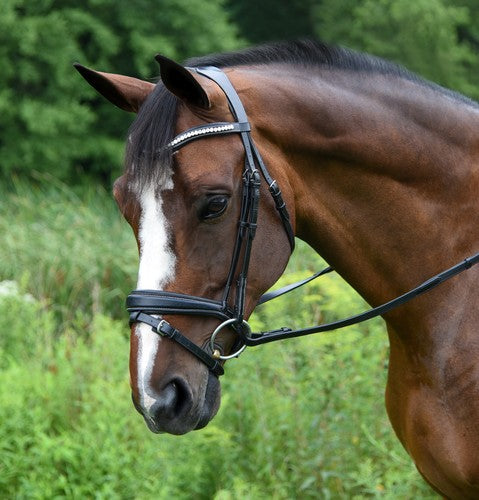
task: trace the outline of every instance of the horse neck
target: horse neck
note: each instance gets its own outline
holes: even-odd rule
[[[357,290],[373,305],[384,302],[479,250],[479,229],[475,219],[479,189],[479,109],[444,91],[431,88],[424,84],[392,76],[326,71],[321,75],[299,74],[287,76],[273,73],[267,75],[256,73],[255,78],[259,89],[249,107],[253,110],[252,121],[269,163],[286,175],[294,200],[297,235],[312,246]]]
[[[412,82],[369,75],[330,75],[321,79],[310,77],[306,85],[298,79],[277,76],[269,81],[257,81],[266,91],[250,102],[256,137],[266,160],[278,178],[296,217],[297,234],[308,242],[335,267],[338,272],[373,305],[389,300],[479,250],[479,230],[477,222],[479,183],[479,110],[443,93]],[[386,403],[389,416],[396,433],[426,479],[449,498],[477,498],[478,471],[477,464],[479,404],[478,332],[479,316],[477,285],[479,271],[476,267],[386,315],[390,346]]]

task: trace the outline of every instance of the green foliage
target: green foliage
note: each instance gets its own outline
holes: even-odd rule
[[[458,36],[459,30],[467,26],[473,26],[477,29],[477,17],[472,17],[472,11],[462,3],[443,0],[323,0],[315,10],[318,34],[328,40],[389,59],[405,65],[411,70],[418,73],[431,80],[477,99],[479,98],[479,87],[477,77],[471,78],[473,70],[478,74],[479,60],[470,43],[466,40],[459,41]]]
[[[102,188],[93,186],[77,192],[51,177],[46,177],[41,184],[13,183],[9,190],[5,185],[0,190],[0,231],[2,235],[2,250],[0,254],[0,279],[15,280],[21,279],[29,293],[48,304],[62,321],[86,322],[96,312],[107,311],[117,317],[124,317],[123,302],[125,296],[134,286],[138,262],[136,244],[129,228],[116,208],[112,196]]]
[[[95,94],[71,66],[76,61],[107,71],[128,74],[146,79],[158,74],[153,57],[158,52],[180,59],[199,53],[231,49],[238,45],[234,27],[229,23],[223,8],[223,0],[213,0],[205,3],[198,0],[163,0],[152,3],[145,0],[88,0],[81,5],[70,0],[37,0],[33,2],[25,0],[4,0],[0,20],[0,114],[0,172],[4,177],[16,172],[29,176],[35,171],[48,172],[59,178],[77,183],[80,177],[94,176],[108,182],[120,172],[123,143],[121,136],[125,134],[132,117],[115,109]]]
[[[314,20],[311,14],[313,6],[317,4],[317,0],[290,0],[286,2],[279,2],[275,0],[263,0],[259,2],[255,0],[228,0],[228,8],[234,21],[239,28],[242,36],[250,42],[254,44],[272,40],[280,40],[314,36]]]
[[[8,205],[18,238],[5,225],[1,228],[10,264],[0,266],[0,477],[0,498],[65,498],[212,499],[305,498],[435,498],[396,439],[386,417],[383,400],[388,354],[387,338],[380,320],[342,331],[250,349],[239,359],[228,363],[223,381],[223,404],[216,418],[205,429],[180,437],[151,434],[131,404],[128,377],[128,347],[126,318],[119,322],[100,313],[123,305],[125,270],[136,266],[133,248],[125,247],[118,216],[108,194],[101,190],[75,192],[59,183],[33,188],[18,182],[11,193],[2,192],[0,199]],[[363,301],[337,277],[329,276],[279,302],[264,305],[253,318],[254,327],[309,324],[362,309]],[[279,286],[325,264],[305,245],[300,244]],[[78,316],[58,317],[59,302],[78,306]],[[91,312],[91,283],[98,283],[105,292],[97,296],[97,307]],[[19,284],[5,282],[16,259],[15,275],[25,275]],[[104,266],[110,266],[110,281],[105,281]],[[134,243],[125,222],[125,235]],[[61,270],[65,277],[60,281],[56,276]]]
[[[0,369],[7,367],[12,360],[26,363],[35,356],[38,345],[44,345],[46,350],[50,341],[50,333],[56,328],[52,313],[41,303],[30,294],[24,292],[17,282],[9,280],[2,280],[0,284]],[[31,334],[26,334],[25,329],[30,330],[36,337],[34,341],[30,338]]]

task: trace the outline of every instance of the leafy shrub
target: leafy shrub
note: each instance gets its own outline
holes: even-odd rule
[[[42,344],[48,349],[51,337],[50,332],[54,330],[55,325],[52,313],[44,310],[44,306],[30,295],[21,291],[21,287],[14,281],[0,281],[0,367],[5,367],[11,360],[26,361],[33,357],[37,346]]]
[[[336,498],[341,497],[428,498],[428,490],[394,436],[386,419],[382,400],[387,352],[386,340],[379,335],[350,331],[339,337],[329,334],[321,338],[300,339],[247,352],[242,359],[229,365],[223,382],[224,398],[222,407],[216,419],[204,430],[181,437],[151,434],[133,409],[129,397],[127,362],[128,345],[123,324],[98,314],[83,336],[68,327],[48,350],[34,330],[27,330],[27,339],[34,347],[32,355],[14,359],[0,373],[0,495],[4,498],[205,498]],[[12,319],[14,330],[22,326],[22,318]]]

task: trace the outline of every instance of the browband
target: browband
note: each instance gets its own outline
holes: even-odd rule
[[[178,135],[167,145],[175,152],[188,143],[206,136],[215,136],[236,133],[247,132],[251,131],[249,122],[237,122],[233,123],[227,122],[219,122],[208,125],[198,126],[190,129],[186,132]]]

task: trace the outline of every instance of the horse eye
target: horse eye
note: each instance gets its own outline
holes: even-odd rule
[[[200,219],[207,220],[219,217],[224,213],[227,207],[228,203],[228,197],[224,195],[215,195],[210,197],[200,211]]]

